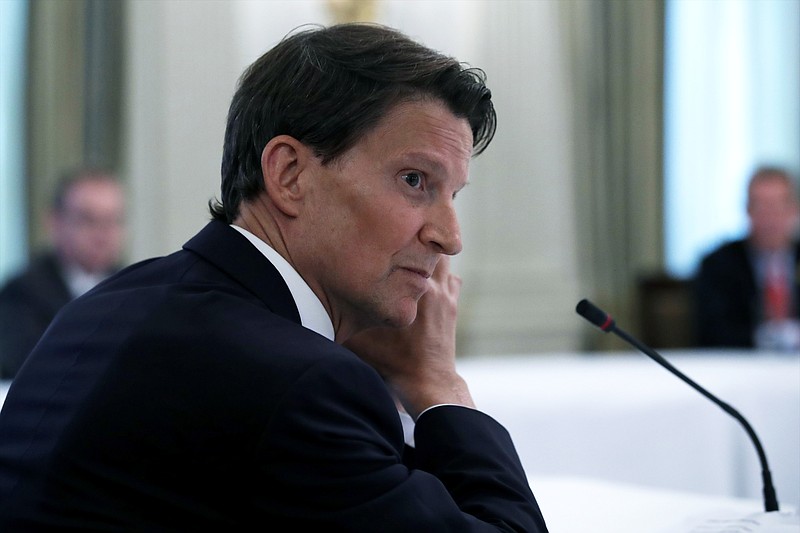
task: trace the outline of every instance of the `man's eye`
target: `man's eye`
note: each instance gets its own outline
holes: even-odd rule
[[[407,184],[414,188],[420,188],[422,184],[422,178],[421,174],[414,172],[409,173],[405,174],[401,177]]]

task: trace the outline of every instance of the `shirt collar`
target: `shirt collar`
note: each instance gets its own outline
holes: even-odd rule
[[[335,336],[332,322],[321,302],[308,285],[287,260],[280,255],[276,250],[247,230],[235,225],[230,225],[248,239],[276,268],[287,285],[298,309],[301,319],[301,325],[333,341]]]
[[[793,267],[793,259],[790,248],[774,251],[761,251],[753,250],[754,261],[757,279],[759,282],[763,281],[766,277],[771,264],[778,265],[781,270],[788,280]]]
[[[65,281],[73,298],[76,298],[87,292],[107,277],[107,273],[89,273],[77,266],[64,266],[63,273]]]

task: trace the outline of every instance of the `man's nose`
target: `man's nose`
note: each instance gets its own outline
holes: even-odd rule
[[[433,246],[437,252],[449,255],[457,255],[462,249],[462,243],[459,223],[455,208],[451,201],[432,206],[429,219],[423,227],[421,234],[421,239],[426,245]]]

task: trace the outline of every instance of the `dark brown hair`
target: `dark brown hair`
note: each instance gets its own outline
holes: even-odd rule
[[[457,60],[423,46],[396,30],[375,24],[351,23],[324,27],[307,28],[288,36],[252,64],[242,75],[228,113],[221,169],[221,202],[211,200],[209,206],[214,219],[231,222],[236,218],[241,202],[251,199],[264,190],[260,161],[263,147],[276,135],[289,135],[311,147],[324,164],[330,163],[358,142],[397,103],[416,98],[434,98],[444,102],[455,115],[467,119],[473,132],[473,154],[478,155],[488,146],[495,132],[496,116],[483,71],[465,66]]]

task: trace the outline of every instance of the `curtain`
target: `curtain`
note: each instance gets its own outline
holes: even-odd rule
[[[664,0],[624,0],[596,1],[574,0],[563,5],[574,81],[576,194],[578,221],[580,275],[590,299],[613,315],[622,328],[635,334],[639,330],[637,284],[640,277],[663,267],[662,116]],[[584,348],[600,350],[619,347],[619,341],[591,330],[584,339]]]
[[[53,186],[62,170],[85,163],[115,167],[119,164],[122,73],[122,37],[121,33],[124,3],[117,0],[76,0],[65,2],[34,0],[30,4],[27,110],[27,143],[28,210],[31,229],[29,239],[34,246],[45,240],[45,231],[41,223],[50,203]]]

